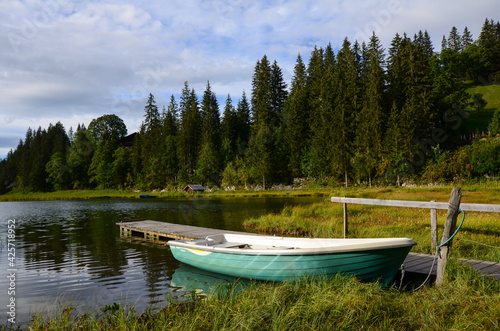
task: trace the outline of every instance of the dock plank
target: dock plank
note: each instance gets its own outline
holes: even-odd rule
[[[154,235],[170,239],[202,239],[208,236],[223,233],[254,235],[259,235],[254,233],[231,231],[202,227],[163,222],[148,220],[136,220],[132,221],[125,221],[117,223],[120,227],[120,233],[123,235],[132,235],[132,233],[142,233],[144,237]],[[404,266],[405,272],[426,275],[428,274],[433,262],[434,255],[415,253],[410,252],[404,262]],[[482,274],[500,280],[500,263],[487,261],[460,259],[470,267],[478,271]],[[433,268],[432,275],[436,276],[437,263],[435,263]]]

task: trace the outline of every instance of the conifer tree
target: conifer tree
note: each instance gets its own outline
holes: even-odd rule
[[[223,168],[225,169],[228,164],[233,161],[236,155],[237,144],[238,136],[238,120],[236,110],[232,104],[232,100],[229,94],[226,100],[223,116],[221,123],[221,129],[220,133],[221,141],[221,159],[223,162]]]
[[[461,47],[462,51],[466,50],[468,47],[472,45],[474,41],[472,35],[468,29],[466,25],[465,27],[462,36],[462,40],[461,38],[462,43]]]
[[[283,103],[286,96],[286,85],[283,80],[281,70],[275,61],[272,68],[265,54],[262,59],[258,61],[255,67],[252,83],[252,112],[253,116],[252,133],[247,153],[259,153],[262,155],[267,155],[270,157],[263,157],[259,162],[259,166],[253,164],[254,174],[254,179],[262,179],[263,185],[269,180],[285,176],[281,171],[281,163],[284,157],[281,141],[282,137],[281,119]],[[252,155],[246,159],[255,159],[258,155]],[[271,163],[280,163],[272,167]]]
[[[144,184],[150,189],[156,189],[164,186],[165,182],[164,174],[162,168],[161,155],[162,151],[157,147],[161,146],[162,141],[161,137],[162,131],[162,122],[160,114],[153,95],[150,92],[145,108],[144,120],[141,126],[140,132],[142,147],[142,157],[144,173]]]
[[[382,136],[383,124],[386,120],[384,112],[385,98],[384,93],[385,89],[384,54],[384,50],[377,36],[373,33],[366,50],[366,57],[363,62],[363,80],[362,84],[364,88],[363,107],[358,115],[356,132],[354,166],[359,177],[368,177],[370,184],[382,155]]]
[[[307,148],[310,135],[309,126],[309,112],[306,85],[307,79],[306,67],[299,53],[295,66],[291,84],[291,90],[286,100],[284,108],[284,119],[285,127],[284,138],[287,145],[289,156],[289,168],[293,177],[302,177],[302,160]]]
[[[254,71],[254,74],[252,80],[252,93],[251,97],[253,124],[254,133],[265,127],[269,127],[276,123],[271,123],[272,119],[272,91],[271,84],[272,74],[270,64],[265,54],[262,59],[257,61]]]
[[[287,85],[284,80],[281,68],[278,65],[275,59],[271,67],[271,80],[270,84],[271,94],[271,116],[270,121],[275,124],[270,126],[277,127],[281,125],[283,106],[287,96]]]
[[[288,163],[289,155],[286,148],[284,140],[283,107],[288,93],[286,89],[288,85],[284,82],[282,71],[275,60],[271,68],[271,121],[270,125],[274,146],[272,146],[271,156],[271,162],[273,165],[271,175],[273,181],[278,182],[287,182],[289,178]]]
[[[422,48],[422,51],[425,56],[429,59],[434,55],[434,52],[432,42],[429,35],[427,31],[423,32],[420,30],[418,34],[419,35],[415,35],[414,42],[415,45],[417,45]]]
[[[337,66],[336,83],[339,93],[337,93],[335,100],[333,116],[334,121],[331,123],[336,123],[336,129],[332,130],[332,150],[331,148],[332,160],[331,167],[333,176],[339,178],[343,177],[345,181],[345,185],[348,186],[348,174],[351,169],[351,159],[353,155],[352,143],[354,139],[355,127],[355,121],[359,105],[358,79],[359,75],[359,64],[356,60],[356,56],[354,49],[348,39],[345,38],[342,46],[337,55]]]
[[[245,91],[243,91],[242,96],[237,105],[236,113],[237,123],[237,150],[234,151],[240,155],[244,155],[248,142],[250,138],[250,121],[251,113],[250,106],[247,100]]]
[[[220,127],[220,119],[218,102],[215,93],[211,89],[210,83],[207,82],[206,90],[204,92],[201,104],[202,135],[202,145],[210,143],[217,151],[220,145],[220,137],[219,133]]]
[[[488,72],[484,75],[492,75],[495,82],[500,81],[500,22],[495,22],[495,21],[486,19],[483,25],[478,41],[479,46],[482,48],[484,60]],[[483,82],[488,81],[487,77],[483,77]]]
[[[308,141],[310,147],[306,150],[302,160],[302,170],[307,176],[316,177],[322,177],[326,175],[330,175],[330,160],[329,135],[324,133],[326,128],[325,123],[331,123],[327,118],[332,108],[325,109],[325,104],[322,100],[324,91],[326,88],[328,93],[334,95],[336,92],[334,88],[333,80],[335,68],[335,56],[330,56],[331,61],[325,65],[329,68],[325,68],[324,50],[315,46],[310,57],[307,68],[306,90],[307,100],[307,108],[309,112],[310,139]],[[328,80],[324,79],[327,72],[329,76]]]
[[[462,41],[459,33],[456,27],[454,25],[451,30],[447,41],[448,47],[449,49],[454,50],[460,52],[462,49]]]
[[[397,169],[401,170],[398,164],[394,160],[399,159],[400,163],[413,166],[407,171],[413,171],[413,169],[422,166],[425,160],[414,157],[423,155],[418,152],[417,142],[428,137],[435,124],[436,114],[433,104],[432,91],[433,85],[429,60],[423,47],[417,43],[413,42],[404,36],[403,40],[396,49],[393,45],[389,51],[390,56],[389,60],[390,64],[388,73],[390,85],[390,89],[393,105],[391,112],[388,129],[385,138],[386,157]],[[399,91],[400,95],[395,94],[394,90]],[[391,84],[398,84],[397,89]],[[397,145],[397,150],[393,147]]]
[[[179,125],[178,120],[178,106],[174,97],[172,94],[166,113],[164,110],[163,119],[163,132],[162,136],[163,146],[163,152],[162,163],[164,167],[166,182],[171,184],[175,183],[178,171],[178,166],[179,164],[177,156],[177,138]]]
[[[196,175],[198,179],[204,184],[214,184],[219,185],[220,157],[220,120],[218,103],[214,92],[211,91],[211,87],[209,82],[207,82],[207,86],[202,99],[201,106],[202,131],[201,150],[197,164]]]
[[[199,153],[201,140],[201,117],[199,109],[198,100],[196,95],[194,89],[190,90],[187,81],[185,83],[180,100],[180,124],[178,138],[178,143],[177,147],[179,163],[179,180],[185,182],[189,180],[189,178],[193,173],[195,171]]]

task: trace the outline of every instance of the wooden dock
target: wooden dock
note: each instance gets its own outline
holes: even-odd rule
[[[146,220],[135,220],[133,221],[124,221],[116,224],[120,226],[120,234],[123,236],[135,236],[160,242],[165,242],[169,240],[186,239],[201,239],[211,235],[219,234],[222,232],[227,233],[252,235],[252,233],[246,233],[193,226]],[[416,253],[409,253],[404,262],[404,269],[406,273],[421,275],[427,275],[432,265],[434,257],[433,255]],[[494,278],[500,281],[500,263],[484,261],[462,259],[467,265],[483,274]],[[433,268],[432,275],[436,276],[437,264],[435,263]]]

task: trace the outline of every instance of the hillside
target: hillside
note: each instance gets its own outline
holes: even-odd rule
[[[471,116],[465,121],[464,126],[464,132],[470,133],[477,132],[481,133],[483,130],[486,134],[487,129],[495,110],[500,109],[500,85],[482,85],[480,86],[475,86],[471,87],[466,90],[471,96],[477,93],[482,94],[484,99],[488,102],[484,110],[480,112],[471,111]]]

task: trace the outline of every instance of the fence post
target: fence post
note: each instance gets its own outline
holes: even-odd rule
[[[441,241],[443,243],[453,234],[456,228],[457,217],[459,212],[460,207],[461,195],[461,189],[457,187],[454,187],[451,193],[448,207],[447,216],[445,224],[443,231],[443,235]],[[445,269],[448,255],[451,249],[452,241],[451,241],[446,245],[441,247],[438,257],[437,274],[436,282],[436,286],[442,285],[444,281]]]
[[[343,203],[343,207],[344,225],[344,238],[347,238],[348,234],[348,219],[347,208],[347,204],[345,203]]]
[[[431,238],[432,248],[434,249],[437,245],[438,232],[437,229],[437,209],[430,209],[431,225]],[[431,200],[431,202],[436,202],[435,200]]]

